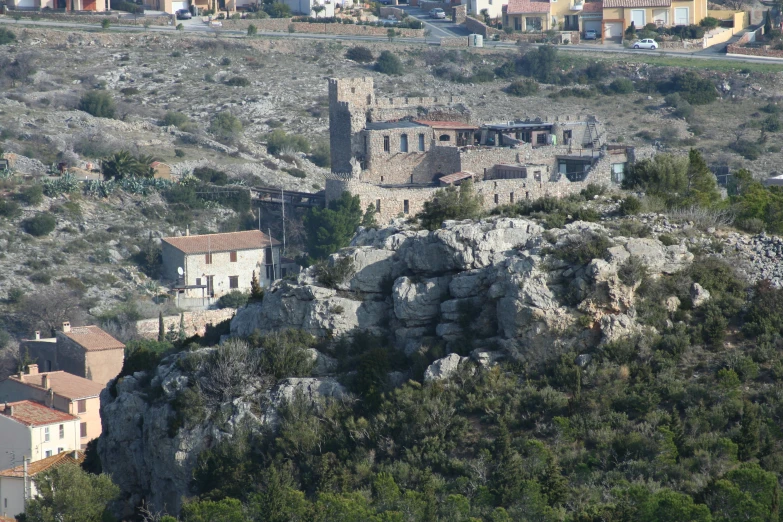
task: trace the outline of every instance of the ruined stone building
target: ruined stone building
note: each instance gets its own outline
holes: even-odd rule
[[[418,213],[439,187],[458,184],[472,178],[486,208],[548,196],[559,197],[578,192],[591,183],[607,186],[620,185],[626,164],[641,153],[631,147],[607,144],[604,126],[594,117],[577,115],[553,115],[496,123],[475,122],[462,99],[452,96],[424,97],[379,97],[375,95],[372,78],[329,79],[330,131],[332,174],[326,185],[327,201],[338,198],[344,190],[361,197],[362,208],[374,205],[381,223],[398,216]]]

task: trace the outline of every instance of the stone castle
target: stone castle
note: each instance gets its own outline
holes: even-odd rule
[[[589,184],[619,187],[626,164],[652,151],[635,151],[633,147],[607,144],[604,126],[593,116],[557,115],[498,123],[475,123],[462,99],[454,96],[385,98],[376,96],[372,78],[329,79],[330,134],[332,175],[326,184],[326,202],[338,198],[344,190],[360,197],[362,208],[374,205],[380,223],[401,215],[415,215],[439,188],[472,179],[477,193],[482,194],[485,208],[548,196],[560,197],[581,191]]]

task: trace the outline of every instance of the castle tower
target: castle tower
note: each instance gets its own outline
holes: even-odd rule
[[[374,86],[372,78],[359,78],[337,79],[333,78],[328,80],[329,99],[331,168],[334,173],[350,173],[351,169],[350,161],[352,157],[359,156],[363,153],[359,132],[365,128],[367,108],[374,103]]]

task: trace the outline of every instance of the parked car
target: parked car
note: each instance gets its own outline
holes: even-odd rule
[[[440,19],[445,19],[446,15],[445,11],[441,8],[434,8],[429,11],[429,13],[431,18]]]
[[[176,11],[176,18],[179,20],[187,20],[192,19],[192,15],[190,11],[187,9],[181,9]]]
[[[586,40],[597,40],[598,36],[598,32],[595,30],[586,30],[583,39]]]
[[[650,49],[654,50],[658,48],[657,42],[653,39],[643,39],[634,43],[633,46],[634,49]]]

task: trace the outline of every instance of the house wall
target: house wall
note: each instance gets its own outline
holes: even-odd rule
[[[162,252],[163,276],[165,280],[175,281],[179,278],[177,268],[182,267],[184,271],[185,262],[185,254],[168,243],[164,242],[161,242]]]
[[[213,288],[216,298],[233,290],[229,288],[229,276],[238,276],[238,290],[245,292],[250,290],[251,286],[252,274],[255,271],[262,286],[268,286],[272,283],[266,276],[266,264],[264,249],[237,250],[237,262],[230,262],[230,252],[216,252],[212,254],[212,264],[206,264],[206,254],[195,254],[186,256],[184,267],[186,285],[196,285],[196,278],[201,278],[201,284],[206,284],[206,276],[210,275],[214,276],[213,283]],[[201,297],[201,289],[186,291],[185,297]],[[274,250],[280,250],[277,246]]]
[[[0,513],[11,518],[24,513],[25,509],[24,494],[24,481],[22,478],[0,477],[0,503]]]
[[[83,413],[78,413],[78,401],[68,401],[67,412],[79,418],[76,428],[76,435],[80,444],[74,449],[85,449],[88,442],[100,436],[102,428],[100,413],[100,397],[85,398],[86,411]],[[81,437],[80,423],[86,423],[87,432],[85,437]]]
[[[468,13],[477,16],[482,16],[481,11],[485,9],[488,11],[488,15],[493,19],[500,18],[502,15],[503,0],[462,0],[462,5],[465,5]]]
[[[56,340],[23,340],[20,347],[22,354],[26,352],[31,359],[37,364],[41,372],[48,371],[54,371],[58,370],[57,352],[56,345]]]
[[[663,11],[667,11],[668,15],[666,26],[675,26],[675,8],[688,8],[688,24],[698,24],[708,13],[706,0],[692,0],[688,1],[673,1],[670,8],[653,7],[625,8],[603,9],[603,17],[605,21],[609,19],[623,19],[623,32],[630,26],[632,18],[632,11],[643,10],[645,13],[645,25],[651,23],[655,23],[656,13]],[[637,30],[642,28],[637,26]]]
[[[195,335],[204,335],[207,325],[215,325],[227,319],[230,319],[235,314],[235,310],[230,308],[223,309],[191,311],[189,312],[183,312],[182,317],[186,338]],[[149,339],[157,339],[159,328],[159,322],[157,318],[137,321],[134,328],[136,334],[141,337]],[[163,317],[164,329],[167,333],[171,325],[178,331],[180,323],[180,315],[169,316]]]
[[[58,331],[56,333],[58,357],[58,368],[77,376],[88,378],[84,348],[77,343]]]
[[[95,382],[105,385],[119,374],[122,369],[124,358],[124,349],[118,349],[95,351],[86,352],[85,357],[85,369],[86,373],[85,377]]]
[[[30,428],[19,423],[0,413],[0,433],[2,433],[2,437],[0,437],[0,469],[8,469],[20,464],[22,456],[32,457],[33,453],[33,436]],[[13,453],[16,462],[12,462],[9,458],[9,453]],[[2,511],[2,506],[0,506],[0,511]]]

